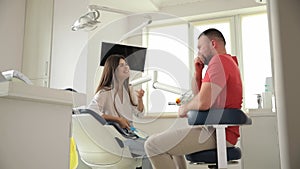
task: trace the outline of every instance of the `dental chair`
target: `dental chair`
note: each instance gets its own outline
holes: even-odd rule
[[[233,147],[226,147],[226,141],[225,128],[228,126],[232,126],[251,125],[252,121],[244,112],[239,109],[214,109],[216,110],[202,111],[196,111],[196,110],[188,112],[188,125],[198,125],[211,126],[215,128],[216,132],[217,148],[215,149],[201,151],[189,154],[185,156],[188,161],[193,164],[207,164],[210,169],[222,168],[223,169],[227,168],[227,164],[236,164],[241,157],[242,156],[240,148],[235,146]]]
[[[72,116],[72,133],[77,145],[77,148],[82,161],[87,165],[93,169],[135,169],[141,166],[142,159],[131,153],[128,147],[124,145],[124,142],[129,139],[133,139],[137,137],[134,133],[127,133],[123,131],[117,131],[115,126],[111,125],[98,114],[91,110],[87,109],[75,109],[74,112],[75,112]]]

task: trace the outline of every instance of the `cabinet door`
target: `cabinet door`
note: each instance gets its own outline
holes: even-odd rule
[[[277,123],[277,118],[274,112],[273,115],[261,116],[252,116],[252,126],[241,126],[241,135],[242,161],[243,169],[280,169],[279,146],[278,136]]]
[[[51,51],[52,31],[53,8],[53,4],[54,0],[27,0],[26,5],[25,31],[24,40],[23,62],[22,65],[22,72],[31,79],[45,78],[49,78],[49,72]]]
[[[49,84],[48,79],[44,78],[46,79],[35,79],[31,80],[34,85],[38,86],[49,87]]]

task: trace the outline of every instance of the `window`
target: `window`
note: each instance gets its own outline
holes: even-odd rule
[[[267,77],[272,77],[271,58],[270,51],[268,21],[266,12],[261,14],[249,15],[245,15],[241,17],[242,44],[242,48],[244,81],[244,100],[246,108],[257,108],[258,106],[256,99],[256,94],[260,94],[265,91],[265,82]]]
[[[257,108],[256,94],[260,94],[264,91],[266,78],[272,76],[270,49],[268,27],[267,13],[260,13],[258,14],[236,15],[229,17],[198,21],[190,23],[167,25],[152,27],[148,28],[148,34],[147,39],[148,47],[146,65],[149,69],[147,73],[152,75],[154,67],[160,69],[158,76],[158,81],[169,85],[179,87],[185,89],[190,89],[191,76],[193,73],[193,60],[197,53],[197,38],[201,32],[209,28],[215,28],[220,30],[223,34],[226,40],[226,49],[228,54],[236,55],[238,59],[244,86],[244,93],[243,108]],[[148,112],[177,112],[178,106],[168,106],[168,102],[173,101],[181,95],[154,89],[148,82],[148,92],[147,102],[149,106]]]
[[[230,18],[224,18],[226,19],[221,19],[197,22],[193,23],[194,27],[194,34],[193,32],[194,38],[194,52],[196,55],[198,51],[197,47],[198,39],[197,39],[200,34],[201,33],[206,30],[210,28],[215,28],[222,32],[223,35],[226,41],[226,49],[227,53],[232,54],[231,51],[232,51],[231,38],[231,33],[230,28],[231,22]],[[203,72],[203,78],[206,70],[206,65]],[[195,55],[194,57],[196,57]]]
[[[173,87],[177,87],[187,91],[190,87],[189,64],[189,56],[188,33],[188,24],[173,24],[175,25],[170,25],[158,27],[150,27],[148,30],[148,45],[146,61],[147,74],[153,76],[154,71],[157,71],[157,81],[161,83],[166,84]],[[148,111],[146,111],[150,113],[173,112],[177,112],[179,106],[173,105],[168,105],[168,102],[175,102],[176,98],[180,97],[180,95],[165,91],[152,88],[152,83],[147,83],[148,95],[147,99],[149,104]]]
[[[211,28],[215,28],[221,31],[226,41],[226,49],[227,53],[232,53],[231,36],[231,32],[230,25],[231,27],[231,22],[230,18],[227,18],[223,19],[213,20],[197,22],[193,23],[194,27],[195,27],[194,32],[194,48],[196,51],[194,51],[197,55],[197,48],[198,39],[197,39],[200,34],[201,33],[207,29]]]

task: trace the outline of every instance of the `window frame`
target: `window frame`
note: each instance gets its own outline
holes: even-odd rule
[[[183,20],[179,20],[169,19],[171,20],[166,20],[163,22],[160,21],[160,22],[152,24],[146,27],[143,31],[143,41],[142,39],[143,46],[149,46],[149,29],[158,28],[169,27],[178,25],[182,25],[187,24],[187,34],[188,32],[187,41],[187,45],[191,46],[190,41],[191,43],[189,32],[190,34],[190,25],[187,21]],[[149,90],[146,90],[146,98],[144,98],[145,105],[146,115],[149,115],[159,113],[168,113],[168,115],[174,115],[178,113],[176,112],[167,112],[169,111],[162,112],[158,112],[148,113],[149,107]],[[188,50],[188,57],[189,55],[188,61],[188,65],[186,65],[190,68],[193,67],[193,60],[190,58],[194,56],[190,50]],[[145,83],[147,84],[143,84],[143,87],[147,89],[153,85],[152,83]],[[143,74],[143,76],[148,75],[148,70],[144,70],[146,71]],[[189,77],[189,85],[192,79],[190,78]],[[145,66],[149,66],[147,62],[146,61]],[[177,98],[174,98],[174,102],[175,100]],[[158,72],[157,72],[158,74],[160,73]],[[163,73],[165,72],[160,72]]]
[[[244,78],[243,55],[242,32],[242,17],[247,16],[263,14],[267,14],[266,8],[259,8],[257,9],[251,10],[239,11],[217,14],[214,16],[210,14],[206,16],[191,17],[187,17],[185,21],[189,23],[188,32],[187,31],[188,37],[188,45],[194,46],[194,38],[193,26],[198,25],[205,23],[216,23],[224,21],[228,21],[230,26],[231,49],[230,55],[236,55],[239,61],[239,66],[241,74],[242,81],[243,85],[245,83]],[[148,42],[149,38],[147,33],[149,28],[165,26],[169,26],[179,24],[183,22],[174,21],[176,22],[168,21],[166,22],[161,22],[152,26],[151,25],[144,29],[143,44],[144,46],[148,46]],[[194,72],[193,61],[194,56],[193,52],[189,51],[189,68]],[[249,109],[245,107],[245,100],[244,100],[242,105],[242,109]],[[243,88],[243,98],[246,99],[245,96],[245,88]],[[178,113],[176,112],[163,112],[166,113]],[[146,105],[149,105],[147,98]],[[273,75],[273,69],[271,65],[272,73]],[[272,64],[272,55],[271,57],[271,62]],[[148,95],[150,94],[146,93]],[[151,84],[146,84],[149,85]]]

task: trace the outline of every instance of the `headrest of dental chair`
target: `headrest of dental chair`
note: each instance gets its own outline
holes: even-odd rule
[[[242,110],[238,109],[212,109],[205,111],[193,110],[188,112],[188,124],[191,125],[215,125],[222,124],[227,125],[225,124],[232,125],[248,125],[252,124],[252,121]]]
[[[89,109],[76,109],[78,110],[80,114],[89,114],[93,116],[97,121],[103,125],[107,124],[107,121],[98,114],[95,112]]]

